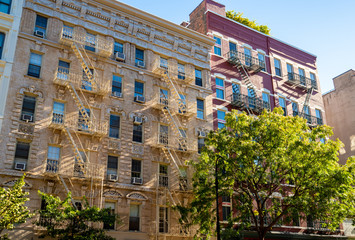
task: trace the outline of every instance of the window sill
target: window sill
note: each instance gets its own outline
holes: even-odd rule
[[[281,76],[276,75],[272,75],[273,78],[277,78],[278,79],[283,80],[283,77]]]
[[[141,106],[145,106],[146,104],[146,102],[142,103],[134,101],[133,102],[133,103]]]
[[[199,120],[204,122],[208,122],[208,120],[204,118],[205,119],[203,119],[196,117],[196,120]]]
[[[39,77],[39,78],[27,75],[24,75],[24,77],[38,81],[43,81],[43,79]]]
[[[117,97],[113,95],[109,95],[110,98],[115,99],[122,101],[124,101],[124,97],[123,96],[121,97]]]

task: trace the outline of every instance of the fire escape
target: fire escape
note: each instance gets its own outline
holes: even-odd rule
[[[161,112],[161,119],[165,119],[167,126],[164,125],[161,129],[158,129],[158,135],[157,142],[153,144],[157,148],[161,150],[164,156],[172,166],[173,170],[171,171],[172,175],[178,176],[179,182],[173,186],[168,186],[167,181],[166,184],[159,174],[156,190],[157,220],[159,219],[158,213],[162,198],[166,199],[164,205],[170,204],[173,205],[182,204],[178,197],[178,193],[185,192],[188,190],[187,176],[181,172],[181,168],[184,164],[177,153],[183,154],[185,153],[190,154],[195,152],[193,145],[185,132],[181,123],[180,118],[187,118],[187,119],[193,115],[193,111],[182,94],[182,93],[176,80],[181,80],[181,77],[175,76],[177,71],[173,71],[166,63],[159,62],[161,63],[152,71],[156,74],[165,82],[169,91],[160,88],[159,93],[156,97],[153,106]],[[184,234],[189,235],[192,233],[179,231],[168,231],[172,234]],[[157,228],[160,227],[158,221],[157,222]],[[170,129],[172,130],[172,134],[169,134]],[[185,74],[183,79],[186,79]]]
[[[233,51],[228,52],[227,61],[235,67],[240,75],[243,83],[247,86],[248,90],[248,95],[241,94],[239,89],[236,89],[236,86],[233,86],[233,94],[231,97],[231,104],[238,108],[246,110],[249,114],[258,113],[262,112],[263,109],[270,109],[270,105],[257,97],[256,94],[256,89],[252,82],[250,78],[251,74],[254,74],[259,72],[265,68],[265,62],[263,61],[235,50],[231,50]]]
[[[95,53],[103,57],[109,57],[112,53],[112,44],[103,39],[91,38],[76,31],[72,28],[64,27],[61,34],[60,42],[65,45],[70,47],[80,64],[83,71],[82,74],[71,73],[68,68],[59,66],[54,78],[54,84],[61,86],[68,90],[78,110],[78,114],[68,117],[63,114],[57,114],[53,112],[50,127],[61,130],[65,135],[69,141],[74,155],[74,160],[73,169],[58,169],[58,163],[47,162],[46,172],[57,175],[64,186],[67,192],[69,192],[68,181],[73,188],[71,178],[73,177],[90,180],[92,195],[94,182],[99,181],[101,185],[103,184],[104,169],[104,165],[95,163],[90,163],[89,158],[85,151],[81,151],[78,149],[85,149],[78,134],[82,134],[100,138],[106,134],[108,129],[108,123],[100,120],[96,118],[94,112],[91,108],[89,102],[85,96],[85,93],[101,96],[107,93],[109,87],[98,80],[95,75],[96,71],[93,64],[90,59],[88,52]],[[102,185],[99,190],[102,195]],[[90,203],[93,204],[93,196]],[[100,207],[102,201],[99,202]]]

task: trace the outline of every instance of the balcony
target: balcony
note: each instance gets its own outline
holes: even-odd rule
[[[82,91],[88,92],[99,95],[103,96],[109,93],[110,89],[109,81],[104,81],[100,78],[94,75],[95,83],[93,86],[88,80],[87,76],[82,73],[81,74],[75,73],[70,72],[68,68],[58,67],[53,80],[54,83],[61,86],[68,86],[66,85],[71,84],[73,85],[75,89]]]
[[[112,55],[113,51],[113,42],[107,40],[104,36],[98,35],[89,35],[84,31],[79,31],[78,29],[70,27],[64,26],[61,33],[60,40],[59,40],[62,44],[70,46],[74,43],[77,43],[83,46],[87,46],[86,49],[91,51],[94,52],[100,56],[105,57],[109,57]]]
[[[270,103],[264,101],[260,98],[247,96],[247,95],[237,93],[233,93],[231,97],[231,104],[238,108],[245,109],[247,108],[255,112],[261,113],[264,109],[269,110],[270,110]]]
[[[154,98],[153,97],[153,102],[152,106],[153,108],[161,110],[165,108],[169,108],[170,107],[169,104],[170,102],[168,96],[164,96],[161,94],[156,94]]]
[[[85,119],[80,117],[76,115],[71,115],[73,116],[67,117],[65,118],[64,122],[64,126],[68,128],[73,131],[77,131],[84,134],[91,135],[98,137],[102,137],[107,135],[108,133],[108,123],[109,122],[95,119],[90,119],[90,121],[86,123]]]
[[[235,51],[229,51],[227,55],[228,62],[234,65],[238,66],[242,65],[247,70],[250,72],[256,73],[261,71],[261,70],[265,69],[265,62],[257,58],[245,54],[241,52]]]
[[[169,181],[168,176],[166,176],[160,175],[159,178],[159,187],[168,187],[169,185]]]
[[[168,148],[175,151],[188,154],[197,152],[197,143],[195,139],[193,138],[184,137],[180,136],[171,136],[170,134],[163,132],[159,132],[152,140],[152,145],[150,146],[160,149],[164,148]]]
[[[323,125],[323,119],[319,118],[315,117],[317,116],[311,116],[313,115],[303,113],[293,112],[293,116],[298,116],[303,118],[307,120],[307,124],[311,126]]]
[[[59,161],[57,160],[47,159],[46,170],[47,173],[54,173],[54,174],[59,172]]]
[[[287,83],[288,83],[307,90],[307,89],[314,88],[312,89],[317,89],[317,83],[316,81],[301,75],[294,73],[288,73],[287,76]]]

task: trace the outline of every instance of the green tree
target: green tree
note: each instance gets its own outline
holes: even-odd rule
[[[296,216],[302,219],[312,216],[313,220],[322,220],[323,226],[334,230],[344,218],[354,213],[355,199],[354,187],[355,158],[349,159],[346,165],[339,165],[337,155],[342,142],[329,140],[324,143],[318,140],[328,138],[332,133],[330,126],[321,126],[311,129],[307,126],[306,120],[299,117],[283,116],[281,109],[277,108],[272,112],[264,112],[258,117],[249,116],[244,113],[240,114],[234,111],[226,116],[226,128],[210,133],[205,141],[206,145],[198,162],[192,163],[194,167],[193,188],[194,198],[187,208],[178,207],[182,215],[180,222],[187,226],[194,225],[199,225],[199,236],[210,236],[213,232],[216,220],[215,215],[215,172],[216,166],[219,185],[219,196],[230,196],[233,204],[233,216],[230,216],[230,224],[225,227],[229,236],[234,232],[250,230],[256,231],[260,239],[264,239],[266,234],[276,225],[282,221],[287,224],[294,223],[292,219]]]
[[[25,203],[29,200],[27,197],[29,193],[23,191],[22,189],[25,184],[24,177],[26,176],[24,175],[17,181],[15,183],[12,187],[7,189],[0,187],[0,236],[4,229],[10,230],[14,228],[14,224],[24,223],[29,218],[33,216],[25,205]],[[2,239],[6,239],[5,235]]]
[[[49,236],[61,240],[65,240],[69,239],[74,240],[113,240],[114,238],[107,236],[102,228],[102,224],[111,225],[119,221],[118,215],[111,212],[111,209],[99,209],[98,207],[89,205],[85,198],[83,209],[76,209],[71,202],[71,196],[70,192],[63,201],[58,197],[53,196],[39,192],[42,198],[45,202],[45,208],[39,211],[40,219],[35,224],[46,228],[46,232],[41,237]]]
[[[236,12],[232,10],[226,12],[226,17],[227,17],[240,23],[256,30],[268,35],[270,35],[270,28],[267,28],[269,27],[265,25],[261,25],[257,24],[255,20],[252,21],[245,17],[243,17],[243,13],[238,12],[237,14]]]

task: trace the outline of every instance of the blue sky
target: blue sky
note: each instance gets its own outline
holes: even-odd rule
[[[317,56],[318,74],[320,78],[322,93],[333,89],[333,85],[332,78],[350,69],[355,69],[355,0],[343,0],[339,1],[329,0],[299,0],[295,1],[285,0],[256,0],[252,1],[232,0],[217,0],[217,2],[224,4],[227,10],[233,10],[244,13],[244,16],[260,24],[267,25],[271,28],[271,35],[276,38],[313,54]],[[189,19],[189,13],[203,0],[180,0],[176,1],[160,0],[119,0],[122,2],[165,19],[174,23],[178,24]]]

